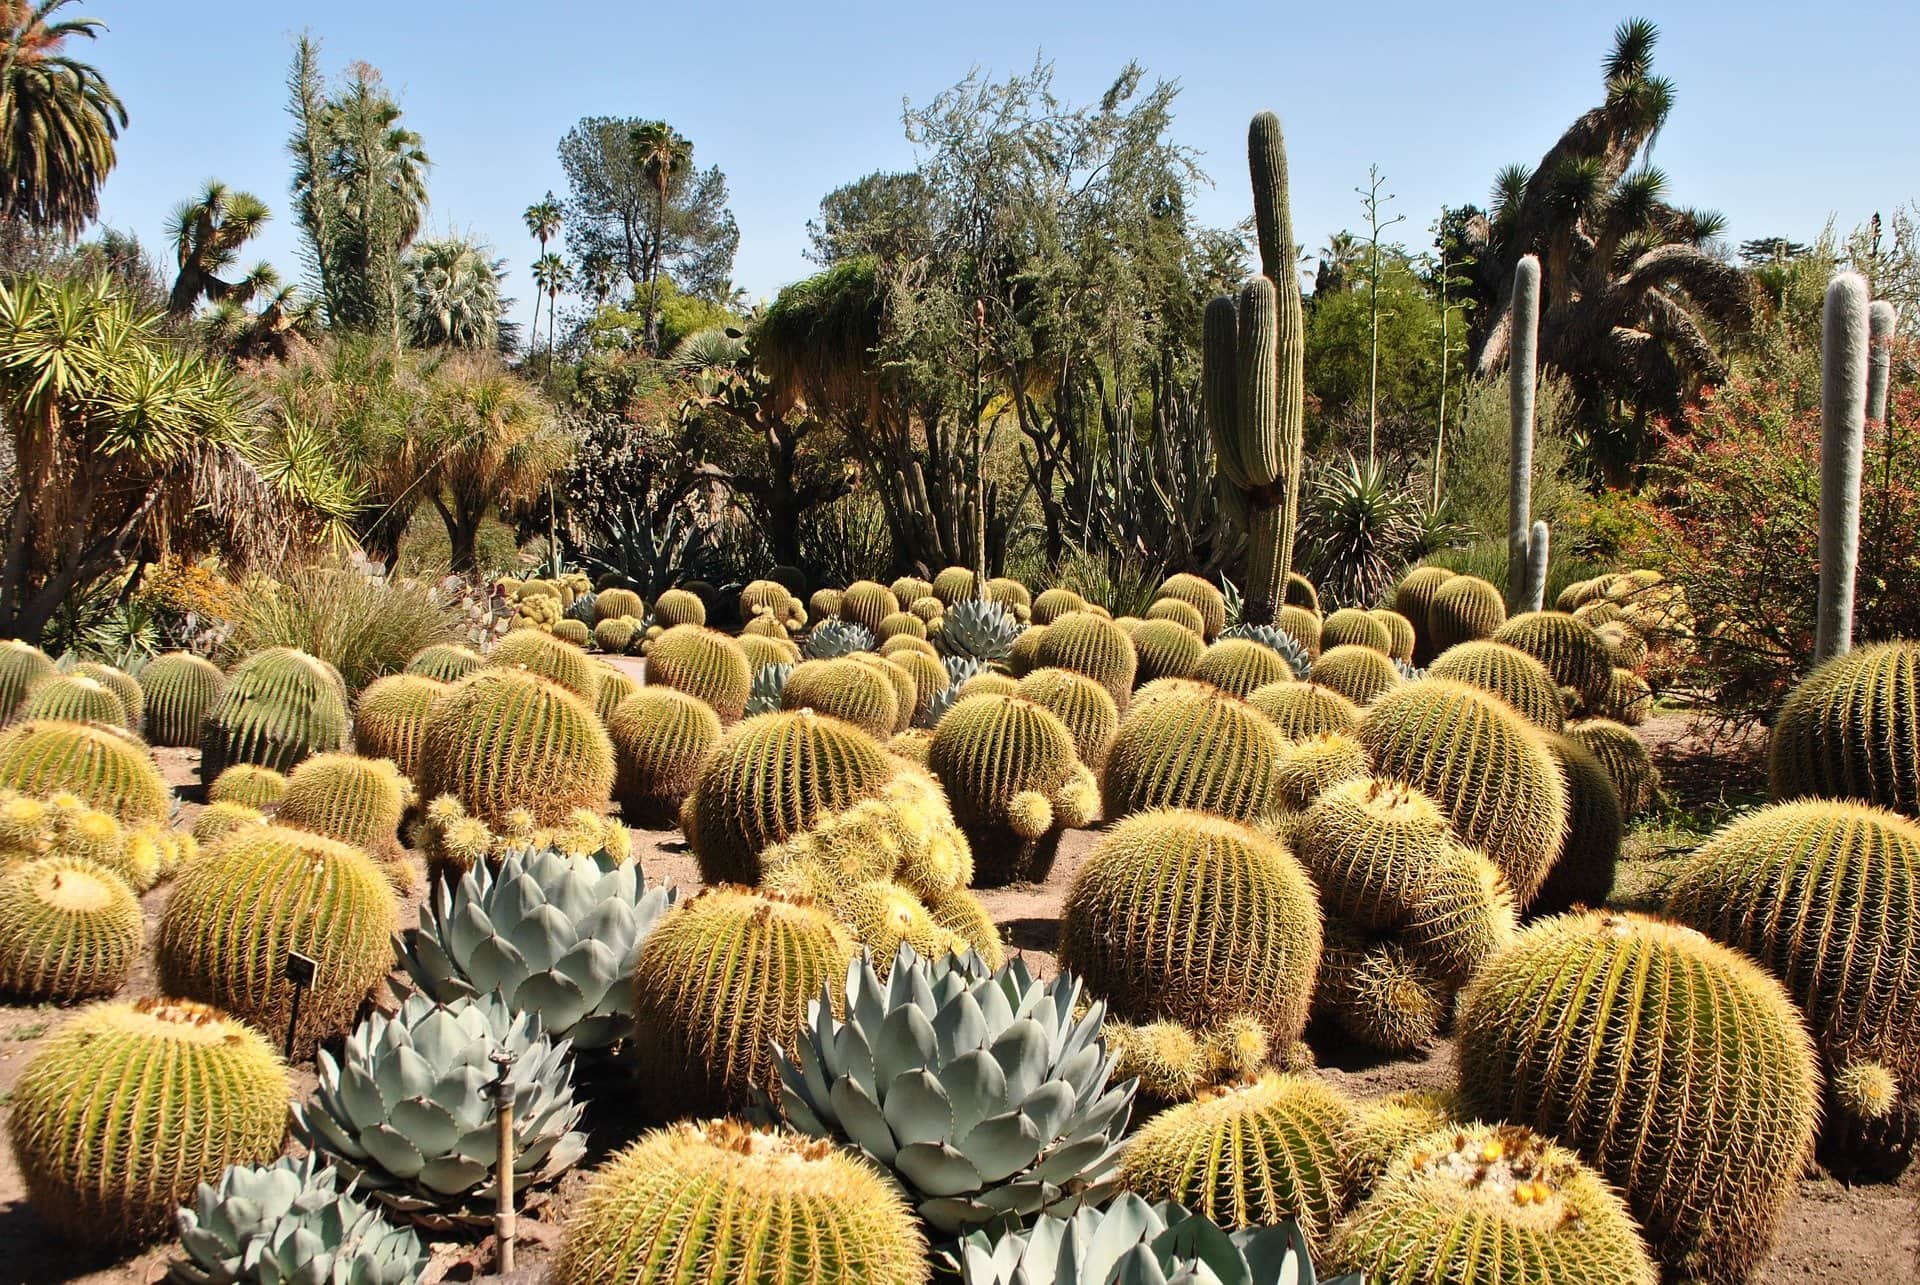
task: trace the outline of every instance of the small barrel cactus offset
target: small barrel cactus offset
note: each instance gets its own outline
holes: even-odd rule
[[[1278,809],[1273,790],[1273,773],[1282,751],[1282,740],[1269,722],[1245,702],[1205,684],[1196,684],[1143,696],[1127,714],[1110,749],[1101,779],[1104,814],[1111,819],[1162,807],[1189,808],[1256,825],[1268,821]]]
[[[620,806],[622,819],[631,826],[655,829],[673,828],[683,801],[691,791],[710,752],[719,743],[723,730],[717,715],[709,705],[673,688],[651,686],[642,688],[622,701],[605,724],[616,757],[612,797]]]
[[[712,751],[680,813],[682,826],[698,860],[704,881],[758,883],[761,873],[760,853],[810,827],[821,817],[878,794],[895,770],[883,746],[854,726],[805,710],[762,715],[739,724]]]
[[[591,1176],[565,1224],[550,1276],[553,1285],[594,1285],[655,1280],[664,1263],[698,1264],[711,1281],[740,1285],[925,1285],[929,1274],[923,1234],[899,1189],[871,1167],[826,1142],[757,1128],[732,1120],[673,1124],[643,1136]]]
[[[427,1255],[414,1231],[390,1225],[377,1210],[337,1187],[338,1172],[310,1155],[300,1159],[285,1157],[269,1165],[230,1166],[216,1184],[202,1182],[192,1204],[178,1212],[183,1259],[175,1261],[169,1279],[184,1285],[238,1285],[242,1282],[339,1282],[354,1285],[413,1285],[427,1264]]]
[[[1339,732],[1327,732],[1302,737],[1290,742],[1283,742],[1273,770],[1273,793],[1278,810],[1303,812],[1327,789],[1346,781],[1367,776],[1370,770],[1367,751],[1354,736]]]
[[[206,790],[208,802],[212,804],[234,803],[265,810],[277,805],[287,791],[287,775],[271,768],[242,763],[227,768],[211,781]]]
[[[32,689],[42,680],[55,674],[54,661],[38,648],[20,639],[0,639],[0,722],[12,720]]]
[[[1331,935],[1316,988],[1316,1006],[1330,1014],[1336,1027],[1360,1046],[1398,1054],[1414,1053],[1432,1043],[1450,1011],[1450,993],[1415,962],[1399,944],[1387,940],[1363,947]]]
[[[1429,664],[1439,651],[1433,645],[1429,615],[1433,599],[1440,587],[1455,577],[1456,573],[1448,569],[1435,566],[1421,566],[1409,571],[1395,588],[1392,609],[1411,623],[1415,634],[1415,644],[1411,660],[1415,665]]]
[[[1186,601],[1175,598],[1162,598],[1150,605],[1144,620],[1164,620],[1179,624],[1204,639],[1209,638],[1206,619],[1199,608]],[[1217,636],[1219,630],[1215,630],[1211,636]],[[1222,612],[1224,622],[1224,604]]]
[[[421,909],[420,923],[396,940],[397,954],[410,979],[424,993],[443,1003],[474,995],[497,994],[513,1011],[534,1014],[547,1034],[583,1050],[605,1048],[632,1033],[632,976],[641,945],[654,925],[676,902],[670,886],[647,887],[638,862],[618,862],[605,854],[574,856],[551,849],[521,849],[505,853],[496,872],[480,864],[455,883],[441,883]]]
[[[1428,797],[1406,785],[1364,777],[1342,782],[1321,793],[1296,824],[1292,846],[1323,897],[1328,910],[1359,928],[1387,933],[1405,922],[1408,909],[1441,864],[1451,859],[1454,843],[1446,817]]]
[[[560,685],[592,706],[597,697],[602,672],[582,649],[585,639],[567,638],[534,630],[516,630],[501,638],[484,660],[486,667],[499,668],[520,667]]]
[[[1548,735],[1547,746],[1561,767],[1568,786],[1569,832],[1561,853],[1528,907],[1530,917],[1537,918],[1578,907],[1597,908],[1604,905],[1613,888],[1626,822],[1617,786],[1599,758],[1582,742],[1568,735]]]
[[[1178,573],[1167,578],[1158,589],[1156,597],[1160,600],[1170,600],[1184,603],[1197,611],[1202,621],[1201,634],[1208,640],[1215,638],[1225,629],[1227,622],[1227,605],[1225,597],[1217,587],[1201,577],[1187,573]],[[1153,618],[1151,610],[1148,617]]]
[[[1084,675],[1060,668],[1043,668],[1032,671],[1018,683],[1017,694],[1054,713],[1072,734],[1079,759],[1091,769],[1099,769],[1118,730],[1120,719],[1112,698],[1100,684]]]
[[[1447,813],[1460,839],[1486,852],[1507,879],[1523,906],[1531,899],[1559,854],[1568,829],[1566,785],[1561,769],[1546,747],[1543,734],[1499,699],[1466,684],[1430,678],[1386,694],[1370,708],[1359,733],[1376,775],[1403,781],[1425,792]]]
[[[1595,755],[1614,782],[1625,815],[1629,820],[1651,806],[1660,796],[1660,776],[1643,741],[1624,725],[1606,719],[1586,719],[1568,725],[1566,735],[1584,745]]]
[[[1507,608],[1498,588],[1486,580],[1474,576],[1450,575],[1433,593],[1428,605],[1426,629],[1422,635],[1428,656],[1436,656],[1459,643],[1493,637],[1507,621]]]
[[[1376,1192],[1341,1224],[1325,1257],[1336,1269],[1352,1269],[1380,1281],[1429,1281],[1465,1285],[1657,1285],[1660,1278],[1631,1215],[1613,1190],[1574,1154],[1526,1128],[1506,1125],[1448,1126],[1411,1141],[1388,1168]]]
[[[831,659],[857,652],[870,651],[877,643],[871,631],[854,621],[833,619],[824,621],[810,632],[800,651],[805,659]]]
[[[1819,666],[1790,694],[1776,721],[1769,748],[1769,785],[1775,800],[1809,797],[1846,798],[1877,804],[1911,817],[1920,817],[1920,642],[1896,641],[1864,647]]]
[[[217,1181],[229,1165],[269,1162],[283,1150],[290,1083],[286,1068],[264,1038],[249,1026],[215,1009],[183,999],[149,999],[91,1006],[66,1021],[26,1065],[10,1094],[9,1139],[31,1206],[62,1237],[85,1244],[125,1244],[157,1239],[171,1230],[177,1208],[191,1200],[199,1184]]]
[[[146,712],[145,733],[154,746],[198,747],[205,718],[218,702],[226,681],[224,673],[210,661],[187,652],[171,652],[155,658],[141,669],[138,680],[143,692]]]
[[[426,729],[420,770],[422,798],[431,800],[448,793],[485,824],[499,829],[511,813],[527,811],[538,825],[558,825],[574,808],[602,806],[609,798],[614,774],[612,747],[593,710],[566,689],[522,669],[488,667],[459,682],[434,706]]]
[[[592,637],[594,645],[602,652],[608,654],[624,654],[629,650],[640,631],[640,622],[634,618],[621,616],[601,620],[594,625]]]
[[[1143,685],[1161,678],[1193,676],[1207,648],[1199,634],[1175,621],[1167,619],[1149,619],[1135,629],[1131,637],[1137,657],[1136,681]]]
[[[1399,928],[1397,939],[1422,973],[1447,987],[1464,985],[1484,963],[1509,945],[1519,930],[1518,916],[1510,888],[1493,863],[1480,853],[1457,844],[1450,849],[1446,860],[1430,871]]]
[[[1283,740],[1292,741],[1331,732],[1351,735],[1358,729],[1362,716],[1361,709],[1343,695],[1316,683],[1301,683],[1290,679],[1258,688],[1248,696],[1248,703],[1273,724]]]
[[[1149,1200],[1173,1200],[1227,1227],[1269,1227],[1289,1219],[1298,1222],[1310,1245],[1323,1244],[1348,1196],[1338,1142],[1355,1113],[1352,1103],[1332,1087],[1301,1076],[1268,1073],[1249,1083],[1204,1092],[1196,1101],[1171,1107],[1147,1122],[1134,1137],[1123,1160],[1121,1178],[1125,1188]]]
[[[972,945],[957,933],[937,923],[924,904],[913,892],[889,880],[879,879],[836,889],[827,903],[860,945],[886,964],[904,947],[924,957],[939,957],[972,949]]]
[[[0,993],[19,1001],[66,1003],[113,994],[124,985],[141,950],[144,934],[140,905],[124,882],[107,868],[84,858],[49,856],[0,866]]]
[[[292,648],[276,647],[253,654],[233,668],[218,704],[207,714],[202,733],[202,779],[210,780],[233,763],[253,763],[285,771],[313,753],[344,749],[350,726],[344,687],[335,671],[317,658]]]
[[[1385,608],[1376,608],[1367,613],[1387,631],[1389,656],[1397,662],[1413,664],[1417,633],[1412,621],[1399,611]]]
[[[407,663],[403,672],[443,682],[454,682],[482,666],[486,660],[477,652],[470,648],[454,644],[432,644],[420,650]]]
[[[1393,1161],[1409,1144],[1445,1128],[1459,1126],[1457,1103],[1451,1091],[1419,1089],[1401,1091],[1356,1103],[1353,1119],[1340,1140],[1351,1195],[1360,1199],[1373,1192]]]
[[[1390,656],[1393,648],[1393,637],[1387,626],[1366,609],[1351,607],[1334,611],[1322,624],[1322,647],[1329,650],[1342,646],[1355,646],[1366,647]]]
[[[782,691],[781,706],[787,710],[809,709],[818,714],[844,721],[879,739],[889,738],[895,730],[899,712],[896,690],[883,673],[849,656],[826,660],[804,661],[789,674]]]
[[[1024,879],[1044,878],[1052,863],[1062,830],[1088,825],[1099,811],[1099,791],[1089,771],[1079,761],[1071,733],[1058,717],[1038,704],[1015,696],[985,694],[964,697],[942,716],[929,749],[928,766],[948,793],[953,811],[975,854],[978,880],[992,887]]]
[[[1521,650],[1541,662],[1559,686],[1573,690],[1590,709],[1603,706],[1611,690],[1613,661],[1606,644],[1591,626],[1568,613],[1537,610],[1513,617],[1492,634],[1492,640]]]
[[[1216,687],[1236,697],[1244,698],[1256,688],[1296,677],[1293,668],[1279,652],[1248,638],[1221,638],[1206,650],[1191,671],[1191,676]]]
[[[665,630],[684,625],[705,626],[708,615],[707,605],[702,597],[686,588],[676,588],[663,591],[653,605],[651,620]]]
[[[1560,685],[1546,666],[1530,654],[1505,643],[1486,640],[1459,643],[1437,657],[1427,671],[1427,677],[1460,681],[1498,696],[1527,719],[1548,732],[1563,731],[1567,704]]]
[[[1132,1083],[1108,1088],[1110,1060],[1102,1034],[1104,1006],[1096,1002],[1080,1013],[1081,984],[1070,973],[1037,982],[1018,958],[993,971],[974,953],[927,960],[902,947],[883,982],[870,956],[855,958],[841,976],[822,986],[779,1058],[780,1098],[787,1118],[803,1133],[845,1141],[892,1174],[930,1227],[946,1237],[1099,1203],[1115,1189],[1115,1166],[1133,1092]]]
[[[324,1048],[317,1053],[317,1084],[311,1099],[291,1105],[292,1131],[305,1146],[353,1178],[356,1189],[401,1214],[479,1225],[492,1222],[496,1192],[497,1131],[492,1101],[483,1088],[499,1074],[493,1055],[511,1055],[506,1079],[513,1093],[513,1185],[516,1193],[555,1180],[585,1155],[586,1135],[576,1129],[585,1104],[574,1101],[570,1045],[547,1038],[533,1012],[515,1012],[495,994],[456,999],[442,1006],[423,993],[407,998],[392,1016],[375,1011],[350,1033],[339,1061]]]
[[[404,862],[406,856],[397,836],[405,812],[414,800],[414,787],[392,760],[368,758],[342,753],[316,755],[300,763],[287,778],[287,788],[274,813],[278,824],[341,840],[386,863]]]
[[[774,580],[763,579],[750,582],[740,590],[737,601],[740,618],[750,624],[757,618],[763,618],[784,628],[790,621],[798,624],[805,611],[786,586]]]
[[[1808,800],[1775,805],[1747,814],[1719,830],[1687,860],[1670,889],[1666,913],[1753,957],[1778,978],[1805,1014],[1827,1071],[1826,1139],[1831,1162],[1881,1176],[1904,1167],[1920,1129],[1920,826],[1885,810],[1849,802]],[[1878,1070],[1891,1079],[1893,1092],[1883,1102],[1846,1093],[1848,1070]]]
[[[1344,645],[1330,648],[1315,661],[1312,672],[1313,682],[1330,689],[1362,707],[1372,704],[1376,699],[1402,685],[1403,679],[1399,668],[1384,650],[1358,645]]]
[[[1687,928],[1636,915],[1592,913],[1546,919],[1485,965],[1461,997],[1459,1083],[1463,1108],[1486,1120],[1505,1120],[1560,1138],[1621,1191],[1661,1263],[1673,1274],[1735,1283],[1766,1258],[1813,1145],[1820,1107],[1814,1051],[1797,1011],[1779,984],[1748,959]],[[1579,1056],[1568,1056],[1574,1031],[1586,1042]]]
[[[1314,887],[1301,866],[1278,841],[1245,826],[1194,811],[1166,810],[1131,816],[1108,832],[1076,875],[1061,912],[1060,959],[1120,1016],[1139,1021],[1169,1019],[1203,1030],[1237,1014],[1250,1014],[1283,1046],[1298,1038],[1304,1028],[1320,952],[1321,915]]]
[[[1062,587],[1054,587],[1041,592],[1033,601],[1031,609],[1031,623],[1038,625],[1051,625],[1059,618],[1070,613],[1087,611],[1088,604],[1082,596],[1073,590]]]
[[[839,605],[839,615],[843,620],[859,624],[870,633],[878,634],[881,621],[900,610],[902,605],[889,588],[874,581],[862,580],[850,584],[842,593]]]
[[[858,946],[833,914],[811,902],[720,884],[680,904],[660,919],[645,939],[634,972],[635,1049],[644,1083],[660,1108],[676,1115],[746,1110],[762,1093],[778,1093],[780,1078],[773,1049],[794,1047],[807,1023],[809,1001],[844,976]]]
[[[69,792],[94,808],[110,813],[123,824],[167,823],[172,809],[172,794],[144,742],[126,731],[102,725],[47,720],[16,723],[0,733],[0,787],[39,797]]]
[[[124,702],[113,690],[94,678],[76,673],[55,673],[37,684],[20,708],[20,717],[27,719],[43,719],[105,724],[131,731],[134,725],[129,721]]]
[[[288,1030],[293,988],[286,975],[287,952],[298,952],[318,961],[315,981],[302,998],[293,1044],[295,1056],[309,1056],[319,1041],[348,1031],[360,1006],[392,966],[390,940],[398,915],[397,899],[378,865],[362,852],[337,841],[276,825],[241,828],[184,868],[163,913],[154,951],[160,980],[167,993],[218,1005],[279,1040]]]
[[[1105,687],[1118,709],[1124,709],[1133,687],[1137,663],[1133,646],[1125,631],[1110,620],[1087,611],[1073,611],[1057,617],[1050,623],[1035,652],[1033,667],[1058,667],[1087,675]]]

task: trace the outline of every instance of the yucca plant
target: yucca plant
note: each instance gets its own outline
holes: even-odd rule
[[[1314,484],[1305,517],[1315,584],[1332,605],[1366,607],[1386,601],[1423,531],[1417,499],[1412,490],[1390,476],[1382,462],[1362,462],[1349,453],[1344,461],[1328,466]]]

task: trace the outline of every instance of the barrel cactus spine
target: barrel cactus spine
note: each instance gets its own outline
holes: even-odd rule
[[[1789,696],[1775,722],[1769,746],[1769,787],[1775,800],[1815,797],[1849,798],[1886,807],[1910,817],[1920,817],[1920,642],[1894,641],[1864,647],[1819,665]]]
[[[291,648],[275,647],[253,654],[232,669],[220,700],[205,719],[201,742],[203,779],[211,780],[232,763],[254,763],[284,772],[313,753],[344,748],[350,727],[345,688],[335,671],[318,658]]]
[[[173,795],[145,743],[125,730],[105,725],[46,720],[18,722],[0,732],[0,787],[40,798],[67,793],[129,825],[169,822]]]
[[[979,881],[991,885],[1044,877],[1053,860],[1062,830],[1088,825],[1099,811],[1099,791],[1089,770],[1079,761],[1070,730],[1050,710],[1017,696],[984,694],[963,697],[941,718],[929,749],[928,765],[948,793],[954,816],[966,833],[975,856]]]
[[[208,659],[185,652],[171,652],[155,658],[141,669],[138,679],[144,694],[146,713],[145,734],[153,745],[174,747],[199,746],[204,719],[218,701],[226,680],[224,673]]]
[[[131,891],[112,871],[84,858],[49,856],[0,866],[0,994],[27,1001],[66,1003],[113,994],[125,983],[143,944],[144,932],[140,908]]]
[[[1192,683],[1181,689],[1150,694],[1145,688],[1124,719],[1111,747],[1100,778],[1104,814],[1112,819],[1161,807],[1190,808],[1255,825],[1267,823],[1280,808],[1275,793],[1275,772],[1284,752],[1282,740],[1269,722],[1245,702],[1207,684]]]
[[[35,685],[55,672],[54,661],[38,648],[20,639],[0,639],[0,722],[11,721]]]

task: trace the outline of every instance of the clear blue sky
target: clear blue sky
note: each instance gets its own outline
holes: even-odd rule
[[[297,237],[287,213],[285,78],[292,36],[304,26],[320,37],[329,71],[361,59],[381,68],[431,155],[429,228],[479,233],[511,261],[519,314],[531,311],[527,266],[534,252],[519,214],[549,188],[566,192],[554,145],[573,122],[588,114],[665,117],[696,144],[696,162],[725,170],[742,236],[734,278],[757,298],[807,273],[804,226],[825,191],[870,171],[913,163],[899,126],[902,96],[922,103],[976,66],[1004,75],[1043,52],[1058,65],[1058,85],[1078,102],[1098,95],[1128,58],[1181,85],[1174,137],[1198,150],[1215,184],[1198,209],[1204,221],[1230,225],[1250,211],[1243,149],[1247,118],[1262,107],[1279,112],[1288,136],[1297,234],[1310,249],[1361,218],[1354,187],[1378,161],[1407,218],[1406,241],[1421,244],[1441,203],[1480,202],[1502,163],[1535,161],[1562,128],[1600,96],[1598,65],[1619,19],[1646,15],[1663,30],[1655,67],[1677,83],[1676,107],[1655,151],[1677,201],[1726,212],[1732,239],[1779,233],[1810,241],[1831,213],[1844,228],[1920,195],[1920,129],[1914,126],[1913,62],[1920,51],[1920,3],[1683,3],[1389,3],[1360,4],[1040,2],[659,4],[633,0],[334,0],[232,5],[190,0],[90,0],[68,12],[98,15],[112,29],[82,54],[102,67],[133,117],[103,201],[103,218],[159,248],[167,210],[210,176],[263,196],[276,211],[258,253],[294,275]]]

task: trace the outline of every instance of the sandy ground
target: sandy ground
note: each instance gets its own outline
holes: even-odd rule
[[[1814,1172],[1801,1182],[1772,1259],[1755,1279],[1768,1285],[1810,1281],[1867,1282],[1877,1285],[1920,1278],[1920,1165],[1897,1184],[1847,1186]],[[129,1258],[88,1251],[54,1241],[32,1215],[4,1136],[0,1141],[0,1282],[82,1281],[102,1285],[146,1285],[164,1276],[172,1247],[163,1245]],[[1667,714],[1642,728],[1681,804],[1708,813],[1750,798],[1758,768],[1755,742],[1710,746],[1690,732],[1682,716]],[[1098,840],[1098,832],[1069,834],[1048,881],[980,894],[1010,942],[1039,973],[1053,972],[1058,909],[1075,872]],[[1422,1057],[1379,1060],[1313,1033],[1318,1075],[1357,1097],[1452,1082],[1454,1051],[1450,1041],[1441,1042]],[[64,1016],[58,1008],[0,1007],[0,1096],[7,1094],[37,1046]],[[699,887],[698,869],[677,832],[635,831],[635,846],[650,882],[666,880],[690,891]],[[516,1279],[539,1280],[539,1265],[551,1250],[553,1222],[581,1182],[577,1171],[544,1206],[522,1222],[527,1234]],[[593,1094],[587,1122],[597,1155],[618,1147],[645,1124],[621,1113],[618,1092]],[[197,753],[162,750],[161,765],[180,793],[182,826],[197,813]],[[436,1244],[429,1279],[474,1280],[476,1255],[469,1246]],[[1623,867],[1622,892],[1631,880],[1643,885],[1658,868],[1667,836],[1635,843],[1645,861]],[[143,898],[150,934],[169,894],[163,884]],[[128,996],[153,994],[153,981],[144,964],[131,980]],[[311,1065],[297,1069],[301,1091],[312,1085]],[[617,1066],[596,1073],[617,1080],[624,1072]],[[492,1262],[485,1245],[479,1262]]]

